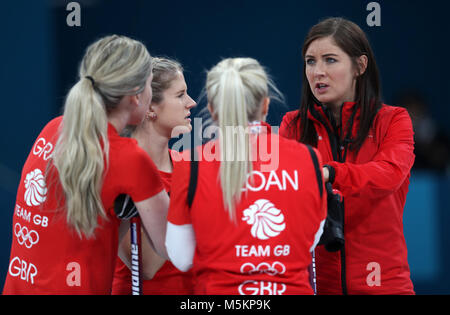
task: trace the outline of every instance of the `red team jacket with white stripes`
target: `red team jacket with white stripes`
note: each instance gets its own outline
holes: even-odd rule
[[[340,146],[331,143],[342,143],[344,136],[339,131],[333,133],[331,125],[321,106],[315,105],[308,111],[308,118],[312,121],[318,136],[317,150],[321,153],[324,163],[333,166],[336,172],[333,186],[344,194],[345,220],[344,226],[345,244],[343,251],[332,253],[327,251],[320,245],[316,249],[318,294],[414,294],[407,258],[407,250],[403,230],[403,211],[407,195],[411,168],[414,162],[414,147],[412,123],[407,111],[403,108],[383,105],[377,114],[367,137],[358,154],[349,149],[343,161],[344,155]],[[344,103],[342,107],[340,127],[353,123],[350,138],[355,139],[359,126],[360,109],[354,103]],[[285,115],[280,127],[280,135],[293,139],[300,139],[300,122],[294,123],[298,111],[292,111]]]

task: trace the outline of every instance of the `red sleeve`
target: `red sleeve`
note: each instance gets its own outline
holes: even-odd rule
[[[371,162],[360,164],[329,162],[328,164],[335,168],[335,187],[340,190],[344,195],[363,194],[372,198],[381,197],[398,189],[406,179],[413,165],[415,156],[413,152],[414,146],[412,122],[407,111],[402,108],[395,108],[395,112],[389,125],[386,133],[380,144],[378,151]]]
[[[284,116],[280,125],[279,134],[281,136],[289,139],[293,139],[297,140],[299,137],[298,138],[299,132],[299,128],[298,124],[294,124],[294,120],[298,113],[298,111],[290,111],[292,112],[287,112]]]
[[[188,206],[187,199],[190,176],[190,151],[184,151],[182,155],[178,155],[179,159],[173,161],[174,167],[172,175],[172,179],[170,200],[170,204],[168,214],[168,221],[173,224],[178,225],[191,224],[190,210]]]
[[[127,194],[130,195],[134,202],[139,202],[147,199],[161,192],[164,188],[158,169],[147,153],[138,147],[137,148],[137,153],[133,154],[133,158],[127,161],[127,168],[124,169],[124,176],[123,183]]]

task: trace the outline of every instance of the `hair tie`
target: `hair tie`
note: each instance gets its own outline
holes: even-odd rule
[[[90,76],[85,76],[85,78],[91,81],[93,87],[95,87],[95,80]]]

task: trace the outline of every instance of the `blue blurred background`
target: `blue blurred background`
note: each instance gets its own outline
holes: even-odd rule
[[[352,20],[362,27],[370,39],[381,71],[384,100],[388,104],[406,106],[410,111],[415,127],[417,161],[412,173],[410,188],[404,214],[404,227],[408,248],[408,257],[416,292],[420,294],[450,294],[450,274],[445,268],[450,265],[450,240],[446,231],[450,220],[449,123],[450,105],[447,94],[450,88],[447,42],[450,38],[447,14],[450,10],[450,2],[434,0],[406,1],[377,1],[381,8],[381,26],[369,27],[366,22],[368,1],[358,0],[333,1],[263,0],[197,0],[183,1],[93,0],[77,1],[81,7],[81,26],[69,27],[66,22],[68,0],[17,0],[1,2],[0,29],[2,33],[0,82],[4,107],[1,123],[0,198],[0,290],[8,270],[13,210],[22,166],[37,135],[46,122],[60,113],[65,95],[77,78],[78,66],[87,45],[102,36],[113,33],[123,34],[144,41],[152,55],[163,55],[178,59],[186,69],[185,77],[192,97],[199,97],[205,81],[205,71],[224,57],[241,56],[252,56],[267,67],[286,99],[285,105],[271,106],[268,122],[273,125],[279,125],[284,112],[298,108],[301,88],[301,46],[308,29],[322,18],[333,16],[342,16]]]

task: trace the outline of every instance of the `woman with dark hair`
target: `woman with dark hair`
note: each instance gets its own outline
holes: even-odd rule
[[[312,27],[305,40],[302,51],[304,59],[302,100],[299,110],[286,113],[280,127],[281,135],[316,147],[322,155],[325,165],[323,171],[325,180],[341,191],[344,197],[344,229],[345,244],[339,252],[327,252],[322,245],[316,248],[318,294],[414,294],[407,258],[407,250],[403,232],[402,216],[409,184],[410,171],[414,161],[414,151],[413,131],[410,117],[404,108],[389,106],[382,103],[379,74],[374,55],[364,32],[353,22],[340,18],[329,18]]]

